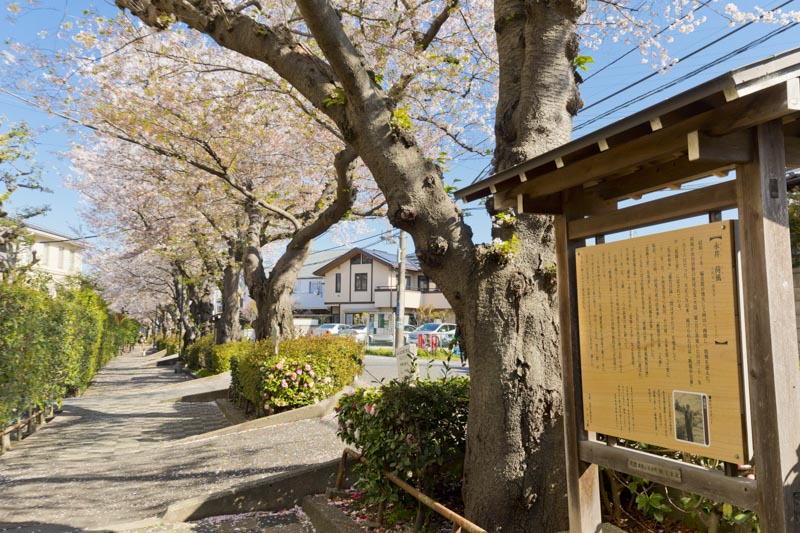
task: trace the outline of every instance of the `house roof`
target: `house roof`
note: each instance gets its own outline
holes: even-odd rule
[[[78,238],[61,233],[26,221],[22,221],[21,225],[29,230],[33,233],[42,237],[47,240],[41,241],[48,243],[61,243],[78,248],[87,248],[87,245]]]
[[[495,207],[514,207],[528,212],[559,213],[562,208],[562,192],[569,190],[580,192],[585,200],[615,201],[660,189],[672,187],[733,168],[734,164],[728,154],[723,158],[703,154],[703,144],[731,147],[733,142],[713,143],[717,139],[743,132],[748,128],[770,120],[784,118],[785,136],[797,138],[800,134],[800,122],[789,116],[800,110],[800,47],[732,71],[659,103],[624,119],[457,191],[454,196],[467,202],[491,195],[495,195]]]
[[[391,268],[398,268],[396,254],[375,249],[370,249],[354,248],[337,257],[312,273],[317,276],[323,276],[329,271],[346,261],[359,254],[363,254],[369,256],[375,261],[382,263]],[[413,271],[421,271],[416,255],[410,254],[406,256],[406,269]]]

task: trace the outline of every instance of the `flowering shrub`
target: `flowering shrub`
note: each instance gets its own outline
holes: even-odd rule
[[[401,500],[404,492],[382,478],[381,470],[390,471],[434,498],[454,493],[453,488],[459,486],[466,441],[466,427],[468,410],[469,382],[468,378],[450,378],[436,381],[408,380],[395,380],[376,389],[358,389],[352,394],[341,398],[337,407],[339,426],[338,434],[341,439],[359,449],[370,465],[359,465],[360,483],[366,491],[366,496],[374,502],[384,498],[390,502]]]
[[[273,345],[269,340],[246,344],[250,347],[237,353],[231,361],[231,393],[234,398],[246,400],[255,406],[257,415],[270,414],[318,402],[351,383],[360,372],[364,347],[351,338],[345,337],[320,336],[298,338],[280,343],[278,355],[274,354]]]
[[[336,391],[332,378],[328,375],[318,375],[319,365],[294,359],[281,358],[278,362],[269,367],[260,367],[261,379],[261,391],[264,402],[263,409],[266,414],[287,407],[296,407],[313,404],[332,395]]]

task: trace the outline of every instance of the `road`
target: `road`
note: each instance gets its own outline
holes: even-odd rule
[[[383,380],[387,381],[397,377],[397,363],[394,357],[366,355],[364,359],[365,366],[364,373],[358,378],[358,385],[378,385]],[[438,360],[418,359],[419,375],[426,379],[436,379],[446,376],[469,376],[469,367],[462,367],[458,358],[454,358],[446,370],[445,361]]]

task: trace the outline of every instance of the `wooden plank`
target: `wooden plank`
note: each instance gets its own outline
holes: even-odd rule
[[[657,456],[643,451],[615,446],[608,446],[598,442],[586,441],[579,443],[580,455],[581,460],[593,463],[617,471],[645,478],[678,489],[706,496],[716,501],[728,503],[758,512],[759,508],[757,495],[759,486],[755,480],[744,478],[734,478],[725,476],[723,472],[710,470],[703,467],[664,457]]]
[[[662,189],[670,185],[684,183],[709,176],[723,169],[731,170],[734,165],[726,164],[722,165],[715,161],[690,161],[685,157],[681,157],[666,163],[648,167],[624,177],[609,180],[601,183],[591,189],[601,198],[609,200],[618,200],[628,198],[633,190],[640,194]]]
[[[576,251],[578,309],[585,426],[587,430],[711,458],[740,463],[748,460],[744,427],[735,263],[735,242],[732,222],[723,221],[582,248]]]
[[[713,137],[699,131],[690,132],[687,136],[688,156],[689,161],[717,161],[733,163],[742,163],[752,161],[754,146],[752,130],[741,130],[725,136]]]
[[[722,210],[736,207],[736,186],[733,180],[721,184],[664,198],[618,210],[614,213],[603,214],[588,218],[578,219],[569,222],[569,238],[587,238],[597,234],[605,234],[643,227],[648,225],[670,221],[706,213],[711,210]]]
[[[690,131],[705,130],[709,136],[722,136],[737,130],[751,127],[763,122],[789,114],[799,105],[789,101],[790,85],[797,83],[796,79],[765,90],[761,93],[741,98],[723,106],[690,118],[683,122],[640,137],[626,144],[568,164],[564,168],[540,171],[536,168],[525,171],[529,181],[520,184],[516,178],[489,185],[499,191],[508,191],[514,196],[520,193],[532,196],[542,196],[581,185],[592,180],[608,176],[659,158],[669,154],[686,150],[686,136]],[[467,199],[475,199],[473,194]]]
[[[800,372],[798,368],[797,339],[788,220],[782,124],[777,120],[757,127],[758,150],[757,161],[737,167],[742,273],[743,310],[748,370],[755,468],[759,484],[759,519],[762,531],[800,531],[800,425],[797,420],[800,409]]]
[[[520,206],[520,197],[522,200],[522,211],[517,212],[544,214],[561,214],[563,211],[561,200],[561,193],[557,193],[540,198],[533,199],[524,195],[511,196],[506,192],[498,192],[492,199],[494,203],[494,209],[499,210],[512,209],[519,210]]]
[[[602,520],[599,493],[599,476],[598,469],[581,463],[578,454],[578,441],[588,438],[583,428],[583,412],[581,386],[579,345],[577,341],[577,314],[575,286],[575,249],[583,245],[583,241],[569,241],[567,234],[567,215],[557,215],[555,221],[557,275],[559,280],[557,289],[559,301],[560,339],[562,366],[562,378],[564,405],[564,426],[568,504],[569,512],[570,532],[575,533],[598,531]]]

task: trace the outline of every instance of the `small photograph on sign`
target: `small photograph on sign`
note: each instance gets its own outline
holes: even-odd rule
[[[704,393],[673,391],[674,418],[675,424],[675,439],[682,441],[706,446],[710,445],[708,414],[708,396]]]

